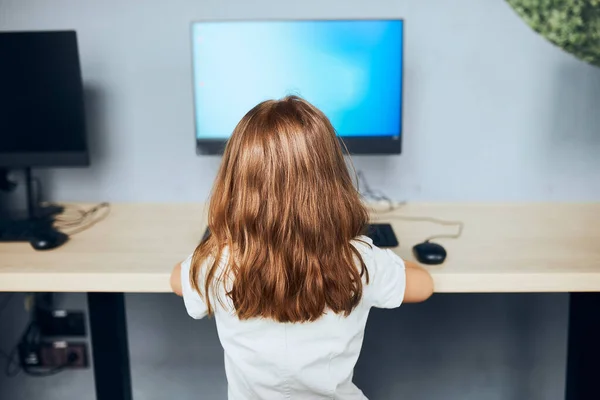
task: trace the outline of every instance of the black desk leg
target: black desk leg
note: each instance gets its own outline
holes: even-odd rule
[[[132,395],[129,356],[124,293],[88,293],[88,301],[90,324],[92,339],[92,347],[96,395],[96,400],[132,400]]]
[[[600,399],[600,293],[570,293],[568,343],[566,389],[566,400],[577,400]]]

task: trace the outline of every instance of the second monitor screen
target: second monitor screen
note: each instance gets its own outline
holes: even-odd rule
[[[269,21],[201,22],[193,24],[192,35],[196,136],[199,141],[220,139],[227,140],[235,126],[247,111],[263,100],[280,98],[292,94],[301,96],[322,110],[330,119],[338,134],[343,137],[401,137],[402,52],[402,20],[351,20],[345,21]]]

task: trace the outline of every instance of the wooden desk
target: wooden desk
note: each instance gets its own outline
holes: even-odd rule
[[[391,213],[374,215],[372,220],[391,222],[402,244],[397,253],[406,259],[413,259],[411,247],[432,234],[456,232],[456,227],[446,227],[424,222],[399,221],[398,216],[426,216],[463,221],[465,226],[462,238],[438,240],[448,250],[448,258],[443,265],[429,268],[434,278],[436,293],[507,292],[573,292],[600,291],[600,204],[588,205],[532,204],[515,205],[490,204],[416,204],[402,207]],[[204,205],[178,205],[120,204],[113,206],[109,217],[92,228],[75,236],[64,247],[48,252],[36,252],[26,243],[0,244],[0,291],[109,292],[169,292],[169,274],[172,266],[192,252],[206,227]]]
[[[410,204],[390,213],[374,214],[373,221],[391,222],[402,245],[396,250],[404,259],[412,259],[411,247],[429,236],[440,233],[452,233],[457,228],[441,226],[425,222],[408,222],[398,218],[423,216],[462,221],[466,225],[461,239],[438,240],[448,250],[448,259],[440,266],[430,267],[437,293],[512,292],[571,292],[566,399],[600,398],[600,389],[597,384],[597,361],[600,357],[600,293],[581,293],[586,292],[600,292],[600,204]],[[89,292],[88,297],[97,398],[101,400],[132,400],[125,312],[124,292],[169,292],[169,276],[172,266],[192,252],[206,228],[203,205],[115,204],[108,218],[87,231],[77,235],[63,247],[49,252],[35,252],[28,243],[0,244],[0,291]]]

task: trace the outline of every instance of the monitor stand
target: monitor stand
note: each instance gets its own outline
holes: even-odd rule
[[[44,235],[57,235],[57,232],[53,225],[55,215],[62,212],[62,207],[55,206],[41,207],[39,203],[39,191],[34,191],[34,179],[32,176],[30,167],[25,169],[25,192],[26,212],[24,213],[19,210],[14,211],[9,207],[9,211],[3,212],[0,216],[0,242],[24,242],[36,240]],[[16,188],[16,184],[8,179],[6,170],[0,170],[0,181],[3,191],[11,192]]]
[[[381,248],[386,248],[397,247],[399,243],[391,225],[386,223],[377,223],[375,224],[371,224],[368,226],[366,236],[370,237],[373,241],[374,245]],[[204,233],[202,241],[206,240],[210,234],[209,228],[207,228]]]
[[[42,206],[39,203],[39,189],[39,184],[36,191],[34,188],[34,179],[32,176],[31,168],[27,167],[25,170],[25,213],[17,211],[9,211],[7,215],[0,216],[3,218],[14,220],[27,220],[31,221],[52,219],[53,216],[62,213],[64,209],[62,207],[54,205]],[[0,169],[0,192],[12,192],[17,186],[17,184],[8,179],[9,170],[5,169]]]

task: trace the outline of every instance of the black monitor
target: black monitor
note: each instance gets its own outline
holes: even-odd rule
[[[401,150],[402,128],[402,105],[403,21],[399,19],[357,19],[353,20],[278,20],[256,21],[206,21],[192,23],[192,45],[195,124],[197,151],[202,154],[220,154],[237,123],[247,111],[263,100],[283,97],[292,94],[299,95],[321,109],[330,119],[339,136],[352,154],[399,154]]]
[[[0,169],[9,169],[39,167],[54,167],[85,166],[89,164],[84,110],[83,89],[76,33],[72,31],[59,31],[43,32],[0,32]]]

